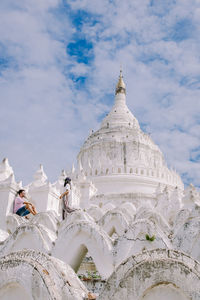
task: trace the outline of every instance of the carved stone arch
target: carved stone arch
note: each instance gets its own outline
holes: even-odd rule
[[[77,272],[84,257],[85,257],[87,250],[88,250],[95,263],[97,270],[101,274],[102,278],[106,278],[112,273],[113,269],[112,243],[110,237],[99,226],[92,222],[84,221],[71,224],[64,229],[56,241],[55,246],[52,251],[53,255],[64,261],[68,264]]]
[[[190,255],[199,261],[200,261],[200,246],[199,248],[200,242],[200,230],[199,232],[195,237],[192,244],[191,251]]]
[[[119,209],[123,211],[126,216],[127,219],[132,220],[135,218],[136,210],[136,208],[134,204],[130,202],[124,202],[126,203],[122,203],[119,208]]]
[[[173,246],[187,253],[193,257],[195,259],[200,259],[200,250],[199,246],[200,240],[200,218],[196,218],[198,219],[187,220],[179,229],[174,237],[173,242]]]
[[[104,213],[101,208],[96,205],[91,205],[89,209],[88,208],[87,213],[93,218],[94,218],[95,221],[97,221],[101,219]]]
[[[17,228],[18,227],[22,225],[26,225],[30,224],[30,222],[33,224],[41,224],[45,226],[54,232],[57,230],[57,225],[59,221],[58,220],[58,216],[55,211],[50,211],[50,210],[46,212],[40,212],[36,215],[34,217],[30,215],[30,221],[27,221],[27,220],[21,217],[16,214],[11,214],[7,215],[6,220],[7,226],[7,230],[11,233],[13,233]]]
[[[67,215],[67,218],[61,222],[60,227],[59,225],[58,235],[62,234],[62,231],[66,229],[65,228],[73,223],[85,221],[92,222],[96,221],[95,220],[89,213],[84,211],[80,209],[79,209]],[[98,206],[97,209],[93,210],[93,212],[97,211],[97,212],[101,211],[101,210]],[[101,217],[103,214],[102,212]],[[97,214],[98,217],[98,212]]]
[[[27,223],[25,219],[21,217],[16,214],[8,214],[6,218],[7,229],[9,233],[13,233],[16,229],[19,226],[23,224],[26,224]]]
[[[159,228],[167,235],[169,235],[171,231],[170,227],[166,221],[163,217],[162,215],[155,211],[153,211],[151,207],[144,206],[140,206],[136,214],[136,220],[143,219],[147,219],[153,223]]]
[[[118,266],[123,260],[128,258],[129,256],[134,255],[144,250],[150,250],[158,248],[165,249],[169,248],[170,246],[168,239],[161,229],[157,230],[157,226],[149,220],[145,219],[141,219],[131,223],[131,224],[122,236],[117,239],[117,243],[115,245],[115,251],[116,255],[115,260],[115,265]]]
[[[116,208],[116,206],[115,205],[111,203],[109,203],[105,204],[102,208],[102,211],[103,209],[104,213],[108,213],[107,212],[112,210]]]
[[[48,252],[51,250],[52,244],[56,237],[53,233],[52,231],[49,237],[49,231],[46,231],[45,227],[41,225],[27,224],[18,227],[13,234],[9,236],[7,240],[5,240],[0,250],[0,255],[5,255],[11,252],[26,249],[30,249],[39,250],[44,252]],[[54,240],[51,240],[52,237],[54,237]]]
[[[178,251],[161,249],[156,249],[151,251],[146,251],[138,255],[130,257],[125,261],[113,272],[106,285],[104,290],[98,299],[101,300],[105,299],[110,300],[124,299],[131,300],[156,300],[160,299],[167,300],[193,300],[200,299],[200,264],[188,256]]]
[[[43,253],[31,250],[15,252],[0,258],[0,299],[9,299],[16,300],[21,299],[25,300],[34,299],[42,300],[45,299],[60,300],[64,299],[75,300],[83,300],[88,293],[87,289],[85,287],[76,276],[71,268],[62,262]]]
[[[56,232],[58,225],[58,219],[51,210],[46,212],[41,212],[34,216],[35,217],[31,220],[32,224],[41,224],[45,226],[49,229],[53,231],[54,232]]]
[[[127,219],[125,215],[122,212],[113,210],[115,211],[109,211],[99,220],[98,224],[106,231],[109,236],[112,236],[113,233],[117,233],[118,236],[121,236],[127,228],[129,224]]]

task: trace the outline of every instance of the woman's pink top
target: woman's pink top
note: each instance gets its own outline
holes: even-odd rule
[[[24,199],[19,196],[15,198],[14,209],[14,213],[16,213],[18,209],[24,206]]]

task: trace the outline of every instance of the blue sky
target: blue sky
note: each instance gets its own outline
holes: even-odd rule
[[[145,130],[150,133],[153,139],[161,148],[169,166],[173,166],[181,175],[186,184],[191,182],[200,187],[200,32],[200,0],[194,0],[148,0],[128,0],[124,1],[114,0],[75,0],[71,1],[57,0],[23,0],[19,1],[9,0],[1,0],[0,5],[0,113],[0,149],[1,159],[7,156],[14,170],[16,179],[26,184],[32,181],[32,176],[42,162],[44,169],[51,183],[57,179],[62,169],[70,169],[83,142],[87,137],[91,129],[97,129],[102,119],[112,106],[114,99],[114,91],[121,63],[124,71],[124,78],[127,85],[127,104]]]

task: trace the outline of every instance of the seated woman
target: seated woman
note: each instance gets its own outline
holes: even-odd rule
[[[18,214],[20,216],[26,216],[24,217],[28,218],[27,215],[31,213],[34,215],[38,214],[37,213],[35,208],[33,204],[29,202],[25,201],[24,202],[25,194],[25,190],[22,189],[18,191],[18,195],[15,199],[14,204],[14,213]]]

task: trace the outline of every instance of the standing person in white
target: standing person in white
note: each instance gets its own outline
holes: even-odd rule
[[[65,217],[66,219],[67,213],[71,213],[76,210],[74,209],[69,207],[69,202],[68,204],[69,199],[68,197],[70,193],[71,189],[71,180],[68,176],[67,178],[65,178],[64,182],[65,192],[61,194],[60,199],[62,199],[62,218],[64,221]]]

